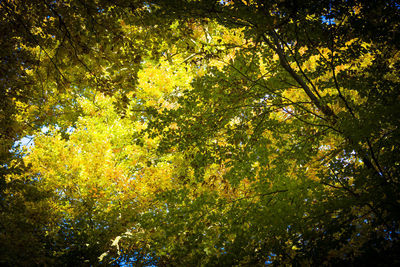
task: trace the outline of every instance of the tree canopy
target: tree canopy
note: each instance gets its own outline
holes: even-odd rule
[[[0,159],[0,264],[7,266],[51,266],[59,264],[67,266],[252,266],[393,265],[399,264],[400,182],[400,3],[396,1],[359,1],[337,0],[321,1],[169,0],[139,1],[67,0],[63,1],[32,0],[28,1],[0,1],[1,62],[0,131],[1,154]]]

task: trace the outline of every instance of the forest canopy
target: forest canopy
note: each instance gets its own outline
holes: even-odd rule
[[[363,266],[367,265],[392,266],[400,263],[400,128],[400,5],[399,1],[305,0],[266,1],[262,0],[156,0],[152,1],[60,0],[0,0],[0,213],[0,265],[5,266],[289,266]]]

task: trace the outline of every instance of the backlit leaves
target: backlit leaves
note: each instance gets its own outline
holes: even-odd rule
[[[398,257],[394,252],[398,246],[399,209],[399,141],[398,48],[397,43],[398,7],[391,3],[353,3],[346,1],[306,1],[300,5],[291,2],[239,1],[163,1],[137,2],[69,1],[20,3],[2,1],[1,6],[1,31],[7,41],[1,41],[2,75],[1,143],[5,148],[2,152],[2,225],[5,231],[0,240],[16,239],[15,245],[8,243],[10,254],[1,262],[26,265],[31,257],[34,264],[91,265],[266,265],[362,265],[387,252],[394,263]],[[24,150],[12,145],[14,141],[30,134],[34,145]],[[26,257],[17,258],[24,243],[28,247]]]

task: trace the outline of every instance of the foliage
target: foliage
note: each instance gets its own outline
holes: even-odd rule
[[[399,101],[399,3],[392,1],[259,1],[164,1],[118,1],[114,3],[106,1],[57,1],[1,2],[2,62],[2,93],[1,128],[3,185],[0,202],[2,209],[0,242],[5,245],[1,252],[1,264],[44,265],[162,265],[293,265],[297,266],[389,264],[399,263],[399,168],[400,164]],[[34,146],[21,150],[12,144],[25,135],[34,135]]]

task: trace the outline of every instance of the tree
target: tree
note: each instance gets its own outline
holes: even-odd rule
[[[178,17],[193,17],[214,19],[226,27],[242,29],[246,46],[236,49],[234,58],[221,69],[208,67],[204,75],[193,82],[194,90],[186,92],[178,103],[182,106],[168,114],[158,116],[152,127],[159,130],[171,121],[178,125],[175,131],[165,131],[167,145],[178,144],[179,149],[196,148],[203,153],[194,158],[192,166],[198,170],[211,164],[229,161],[230,172],[224,177],[234,184],[246,178],[255,179],[259,187],[267,183],[285,188],[267,191],[265,187],[252,196],[280,193],[285,211],[295,217],[277,224],[265,222],[254,225],[251,233],[243,235],[244,240],[237,240],[244,255],[232,250],[231,257],[245,258],[250,252],[242,249],[245,243],[253,251],[262,251],[259,261],[263,263],[266,254],[277,255],[276,261],[301,262],[305,260],[317,264],[337,259],[352,262],[363,261],[371,251],[371,243],[386,248],[373,254],[393,253],[398,233],[398,171],[391,167],[398,165],[396,147],[398,140],[398,93],[396,79],[398,68],[389,62],[397,61],[398,49],[396,45],[399,12],[396,3],[377,2],[373,4],[333,1],[316,4],[312,1],[298,5],[292,2],[230,1],[224,4],[203,1],[194,3],[160,3],[159,13],[170,12],[171,6]],[[266,237],[268,232],[257,233],[259,225],[272,225],[279,225],[281,232],[289,231],[293,236],[281,238],[287,245],[280,243],[276,249]],[[299,193],[286,185],[291,177],[304,177],[304,183],[295,182],[293,188],[302,188]],[[249,240],[252,235],[260,242],[266,242],[265,252]],[[292,224],[305,217],[311,217],[305,226],[299,225],[294,230]],[[246,209],[243,225],[257,220],[248,216]],[[254,211],[252,216],[261,217],[268,209],[259,209],[260,213]],[[215,60],[228,61],[222,56],[211,52]],[[293,202],[302,207],[294,207],[299,214],[289,211]],[[296,242],[300,248],[294,254],[290,248]],[[312,187],[318,192],[307,197],[307,193]],[[374,35],[370,33],[377,28],[386,30]],[[304,207],[311,198],[313,203],[311,209]],[[209,51],[216,45],[204,42]],[[286,172],[287,178],[276,179]],[[281,208],[272,205],[271,212]],[[297,197],[288,196],[289,192]]]
[[[387,265],[398,262],[399,200],[399,50],[398,46],[399,6],[396,1],[305,1],[201,1],[103,2],[43,2],[37,5],[2,2],[3,29],[11,28],[9,42],[3,42],[5,65],[11,65],[5,86],[4,123],[12,130],[1,136],[7,147],[2,167],[7,174],[2,200],[4,211],[3,228],[12,233],[15,222],[22,221],[35,211],[44,216],[27,221],[35,234],[26,237],[43,245],[34,257],[36,263],[91,264],[119,264],[128,263],[165,265],[263,265],[267,263],[300,265],[361,264],[374,262]],[[35,133],[35,146],[25,155],[9,153],[9,148],[18,137]],[[45,241],[38,238],[40,231],[47,233]],[[40,133],[44,124],[51,128],[47,133]],[[16,256],[21,253],[18,248],[9,246]],[[28,20],[22,20],[22,12],[28,13]],[[18,207],[18,212],[13,216],[11,207]],[[23,240],[21,235],[10,235],[15,239]],[[34,125],[29,130],[23,123]]]

